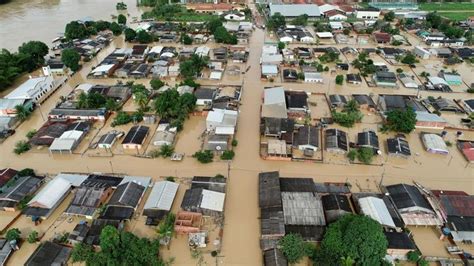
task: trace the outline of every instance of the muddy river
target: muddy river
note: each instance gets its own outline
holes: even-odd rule
[[[40,40],[50,45],[51,40],[64,32],[64,27],[69,21],[88,18],[111,20],[112,15],[118,15],[114,5],[119,1],[113,0],[11,0],[9,3],[0,5],[0,37],[0,48],[5,48],[10,50],[14,50],[25,41],[32,40]],[[122,0],[128,5],[128,10],[122,12],[129,15],[129,22],[140,13],[135,0]]]

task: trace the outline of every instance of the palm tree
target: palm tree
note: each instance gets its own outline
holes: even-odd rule
[[[139,109],[144,109],[146,106],[148,102],[148,97],[144,92],[140,91],[139,91],[135,93],[134,97],[135,103],[141,108]]]
[[[22,105],[16,105],[15,108],[16,113],[17,117],[20,121],[24,121],[30,116],[31,112],[29,109]]]
[[[341,257],[341,265],[344,266],[350,266],[354,265],[355,262],[354,259],[353,259],[349,256],[345,257]]]

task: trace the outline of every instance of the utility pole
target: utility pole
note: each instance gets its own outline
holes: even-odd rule
[[[227,163],[227,179],[231,178],[230,177],[230,164],[231,164],[229,160]]]
[[[381,177],[381,179],[379,185],[379,186],[380,191],[383,183],[385,172],[385,164],[383,170]]]
[[[114,175],[114,171],[113,166],[111,161],[109,159],[109,163],[111,167],[112,175]]]

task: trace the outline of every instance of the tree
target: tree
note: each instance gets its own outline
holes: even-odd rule
[[[125,41],[132,42],[130,41],[134,41],[137,35],[135,31],[133,29],[129,28],[125,29],[124,33],[125,37]]]
[[[342,75],[337,75],[335,81],[337,85],[342,85],[344,81],[344,76]]]
[[[195,54],[193,54],[190,59],[180,63],[180,74],[184,79],[194,78],[199,74],[200,74],[202,69],[206,66],[208,65],[209,58],[205,57],[201,57]]]
[[[125,25],[127,21],[127,19],[125,15],[121,14],[119,14],[117,18],[117,23],[123,25]]]
[[[144,110],[148,102],[148,96],[145,92],[141,91],[134,93],[134,100],[137,105],[138,105],[141,110]]]
[[[165,144],[160,147],[160,155],[164,157],[165,158],[171,157],[172,156],[174,152],[174,148],[170,145]]]
[[[6,238],[9,242],[10,241],[16,240],[18,242],[20,239],[21,231],[17,228],[11,228],[13,229],[9,229],[6,233]]]
[[[77,262],[90,261],[90,260],[93,256],[94,251],[93,247],[84,243],[77,243],[72,250],[71,254],[71,258],[73,263]]]
[[[237,44],[237,39],[235,36],[235,35],[229,33],[225,27],[221,26],[219,27],[217,27],[214,33],[214,38],[217,43],[236,44]]]
[[[343,30],[343,34],[345,35],[349,35],[351,31],[349,30],[351,29],[346,28]]]
[[[357,159],[365,164],[370,164],[372,161],[374,154],[374,152],[372,148],[364,147],[360,148],[359,148],[357,152]]]
[[[341,262],[341,258],[345,258],[350,257],[358,265],[379,265],[386,253],[388,243],[382,229],[381,225],[367,216],[348,214],[340,218],[335,222],[329,225],[321,243],[321,248],[316,253],[316,259],[324,265],[337,265]]]
[[[83,93],[79,94],[78,99],[76,103],[76,108],[81,109],[94,109],[101,108],[105,107],[106,102],[106,98],[101,94],[96,92],[87,93],[81,92]]]
[[[284,16],[280,13],[278,12],[271,16],[267,22],[267,27],[272,30],[275,30],[286,25],[286,21]]]
[[[235,154],[236,153],[232,150],[227,150],[223,152],[221,156],[220,155],[221,160],[232,160],[234,158]]]
[[[199,162],[204,164],[209,163],[213,161],[214,154],[210,150],[207,150],[203,151],[199,151],[194,153],[193,155],[194,159],[195,157]]]
[[[48,46],[42,42],[38,41],[30,41],[22,44],[18,49],[20,55],[22,55],[26,56],[26,58],[29,64],[30,64],[27,70],[27,71],[31,71],[44,64],[44,57],[48,54],[49,50]]]
[[[283,50],[285,48],[286,44],[285,43],[280,41],[279,43],[278,41],[278,48],[279,50]]]
[[[413,251],[409,251],[407,254],[407,257],[408,261],[412,262],[416,262],[420,259],[421,255],[421,253],[417,250]]]
[[[181,37],[181,42],[186,45],[191,45],[193,43],[193,39],[188,35],[187,34],[183,34]]]
[[[34,230],[29,234],[27,239],[28,243],[32,244],[37,242],[38,240],[38,232]]]
[[[66,25],[65,30],[65,36],[68,40],[79,39],[87,38],[90,35],[89,32],[84,24],[80,23],[77,21],[72,21]]]
[[[61,61],[68,67],[73,71],[75,71],[79,70],[80,66],[79,61],[80,63],[81,57],[81,56],[75,49],[71,48],[67,48],[62,51],[61,57]]]
[[[222,20],[218,18],[215,18],[207,23],[207,27],[210,33],[214,34],[217,28],[222,27],[223,25]]]
[[[25,168],[21,170],[17,173],[17,176],[21,177],[28,176],[35,176],[35,173],[33,169],[29,168]]]
[[[112,254],[114,258],[116,258],[120,257],[120,237],[119,232],[115,227],[111,226],[105,226],[102,230],[100,234],[100,246],[103,252],[107,253]]]
[[[130,123],[132,121],[132,117],[128,113],[121,111],[119,112],[118,112],[116,117],[114,119],[112,123],[112,127],[120,125],[122,125]]]
[[[143,43],[141,44],[149,43],[153,41],[153,36],[146,31],[145,30],[141,30],[139,31],[138,32],[136,38],[138,42]]]
[[[384,14],[384,20],[390,22],[394,20],[395,18],[395,13],[392,11],[387,12],[389,13]]]
[[[408,109],[402,110],[396,109],[388,111],[386,114],[386,122],[385,126],[390,130],[398,132],[407,133],[407,134],[414,130],[417,121],[416,119],[416,115],[415,111],[411,108],[406,108]]]
[[[127,8],[127,4],[126,4],[123,2],[118,2],[116,5],[116,9],[119,10],[126,10]]]
[[[306,14],[302,14],[304,15],[301,15],[293,19],[291,23],[293,25],[306,26],[307,24],[308,19],[308,15]]]
[[[293,264],[294,264],[300,261],[306,254],[306,246],[304,241],[300,234],[296,234],[290,233],[290,234],[285,235],[279,242],[280,247],[283,254],[287,259],[288,263]]]
[[[358,103],[354,100],[351,100],[346,103],[343,112],[339,112],[333,111],[333,114],[332,112],[334,122],[335,122],[345,127],[351,127],[356,123],[361,121],[363,116],[361,112],[359,111],[359,107]]]
[[[115,36],[117,36],[121,34],[122,32],[122,28],[118,23],[114,22],[113,21],[110,25],[110,29]]]
[[[414,64],[418,61],[417,60],[415,55],[411,53],[407,53],[402,59],[401,62],[405,64],[410,65]]]
[[[426,20],[430,25],[432,28],[437,29],[438,29],[441,24],[442,24],[443,20],[441,16],[435,11],[436,12],[431,12],[426,15]]]
[[[16,116],[20,121],[24,121],[28,119],[31,114],[31,110],[26,107],[23,105],[16,105],[15,108]]]
[[[158,79],[155,78],[150,81],[150,85],[153,90],[157,90],[161,88],[161,87],[165,85],[165,83],[159,79]]]

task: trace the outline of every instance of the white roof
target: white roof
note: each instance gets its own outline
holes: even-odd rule
[[[222,127],[218,126],[217,128],[216,126],[215,133],[217,135],[233,135],[235,130],[235,127]]]
[[[155,183],[145,204],[143,209],[154,209],[170,211],[173,203],[173,202],[178,190],[179,184],[173,182],[167,181],[160,181]]]
[[[322,4],[324,5],[320,5],[319,8],[320,13],[324,13],[331,10],[339,9],[338,6],[333,5],[329,4]]]
[[[306,72],[304,73],[305,79],[321,79],[321,80],[323,79],[321,73],[317,72]]]
[[[208,111],[208,115],[206,119],[207,122],[213,122],[220,123],[220,126],[235,126],[237,122],[238,112],[233,110],[215,109],[209,112]]]
[[[71,183],[71,185],[75,187],[79,187],[89,176],[90,175],[76,174],[60,173],[55,177],[57,178],[61,178],[67,180]]]
[[[286,103],[284,89],[281,87],[276,87],[274,88],[265,89],[264,92],[264,104],[266,105],[271,104]]]
[[[49,209],[53,208],[63,197],[68,192],[71,187],[71,183],[67,180],[60,177],[56,177],[48,183],[46,185],[39,193],[34,196],[32,200],[27,204],[29,205],[33,204],[36,206],[44,208]]]
[[[449,153],[445,142],[442,137],[436,134],[423,134],[422,138],[425,145],[428,151],[438,152],[445,153]]]
[[[333,36],[334,35],[330,32],[318,32],[316,33],[317,37],[322,38],[332,38]]]
[[[212,80],[220,80],[222,77],[222,72],[220,71],[212,71],[209,78]]]
[[[287,17],[295,17],[306,14],[310,17],[316,17],[320,16],[320,11],[318,6],[314,4],[271,4],[270,7],[270,14],[271,16],[275,14],[275,13],[279,13],[284,16]]]
[[[261,66],[262,70],[262,74],[278,74],[278,69],[276,65],[268,64],[264,64]]]
[[[448,85],[448,83],[442,78],[435,76],[429,76],[428,79],[430,83],[434,85],[439,84]]]
[[[165,53],[161,54],[161,57],[169,57],[170,58],[175,56],[175,54],[171,52],[163,52]]]
[[[383,200],[379,198],[375,197],[367,197],[359,199],[359,203],[362,213],[368,216],[377,221],[381,224],[386,226],[395,227],[395,225],[391,216]]]
[[[278,64],[283,60],[283,56],[280,54],[262,54],[261,58],[261,62],[262,64],[269,63],[278,63]]]
[[[76,143],[76,140],[74,139],[62,138],[56,138],[52,143],[49,148],[50,151],[71,151]]]
[[[332,29],[333,28],[341,28],[343,27],[342,22],[331,21],[330,23],[329,21],[329,23]]]
[[[86,93],[88,93],[91,88],[95,86],[94,85],[89,83],[83,83],[79,85],[74,89],[76,90],[80,90]]]
[[[107,72],[112,68],[114,67],[114,64],[103,64],[105,65],[101,65],[97,67],[93,70],[90,72],[94,74],[98,73]]]
[[[400,79],[404,86],[408,88],[417,88],[418,86],[418,85],[411,77],[405,76],[406,77],[400,78]]]
[[[417,121],[434,122],[445,122],[447,121],[443,118],[435,114],[430,113],[425,111],[417,111],[416,114],[416,119]]]
[[[5,98],[12,99],[30,99],[34,93],[34,89],[41,83],[46,81],[48,77],[44,76],[42,77],[30,78],[15,89],[7,95],[6,94]]]
[[[119,185],[125,184],[129,182],[134,182],[140,185],[145,187],[145,188],[149,186],[151,182],[151,178],[150,177],[134,176],[124,176],[122,180]]]
[[[153,46],[149,52],[149,53],[153,53],[160,54],[164,47],[162,46]]]
[[[170,72],[178,72],[179,70],[180,65],[178,64],[170,66],[168,68],[169,73]]]
[[[277,54],[278,52],[278,47],[274,45],[264,45],[262,48],[262,54]]]
[[[79,140],[84,133],[83,131],[77,130],[68,130],[70,131],[66,131],[58,138],[63,139],[68,139]]]
[[[200,56],[207,56],[209,54],[210,48],[206,46],[199,46],[195,51],[194,53]]]
[[[203,189],[202,194],[202,198],[200,208],[205,209],[222,212],[224,209],[225,194],[223,193]]]

